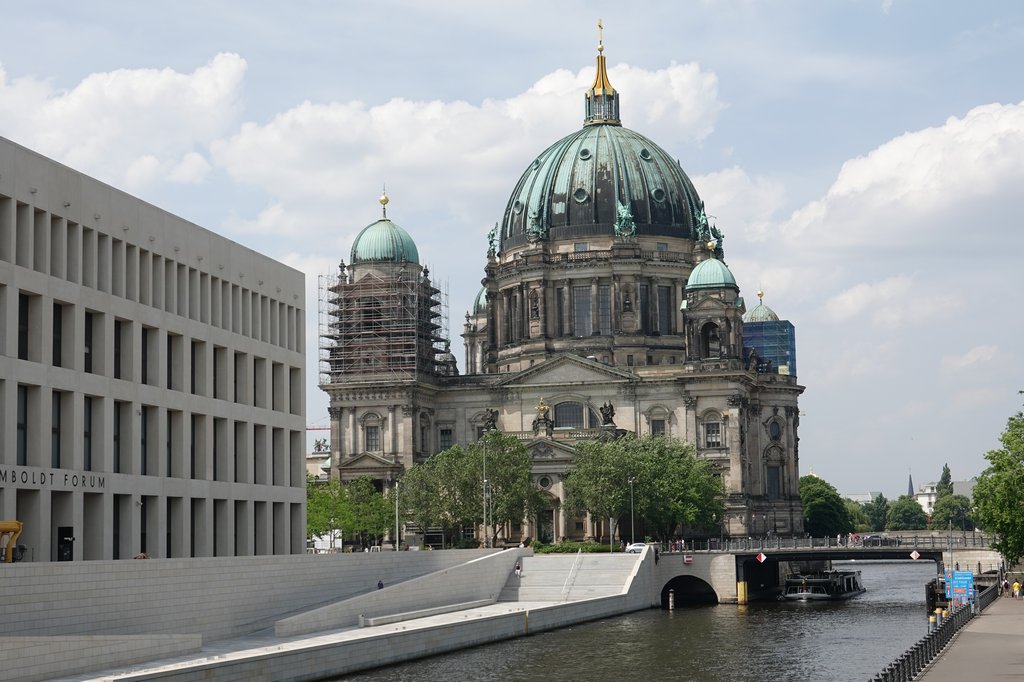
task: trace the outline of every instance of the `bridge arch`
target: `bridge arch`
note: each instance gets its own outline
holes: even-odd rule
[[[660,601],[662,608],[668,609],[670,591],[674,590],[674,603],[676,607],[707,605],[715,605],[719,603],[719,596],[708,582],[698,577],[691,575],[677,575],[669,580],[662,588],[660,596]]]

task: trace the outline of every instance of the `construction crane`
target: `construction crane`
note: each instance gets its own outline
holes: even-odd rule
[[[10,563],[21,560],[27,548],[23,545],[18,545],[17,540],[22,532],[23,526],[22,522],[15,520],[5,520],[0,522],[0,546],[2,546],[3,558],[3,562]],[[6,539],[6,543],[2,542]]]

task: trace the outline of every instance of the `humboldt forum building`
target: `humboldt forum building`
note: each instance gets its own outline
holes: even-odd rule
[[[25,562],[291,554],[305,551],[304,274],[0,137],[0,520],[21,522]]]
[[[526,169],[514,185],[485,250],[481,247],[482,289],[470,300],[462,331],[466,357],[459,373],[442,325],[443,295],[423,266],[412,234],[388,218],[388,196],[381,196],[381,216],[358,233],[347,262],[320,284],[320,383],[330,400],[329,474],[344,481],[370,475],[385,490],[409,468],[454,444],[468,444],[492,427],[523,440],[532,458],[532,478],[547,502],[536,516],[503,529],[506,540],[532,536],[546,541],[607,536],[607,519],[571,516],[565,509],[563,481],[572,464],[575,444],[608,432],[663,435],[685,440],[716,466],[728,493],[721,531],[729,536],[802,532],[798,445],[799,410],[794,328],[760,301],[749,310],[725,258],[723,235],[708,221],[703,202],[678,162],[652,141],[620,124],[619,94],[608,79],[603,47],[599,47],[595,81],[584,97],[583,126],[525,161]]]

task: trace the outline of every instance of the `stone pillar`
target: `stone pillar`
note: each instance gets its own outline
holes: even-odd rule
[[[348,432],[348,450],[347,454],[351,457],[356,455],[358,451],[357,442],[357,434],[355,408],[350,408],[348,411],[348,424],[347,428]]]
[[[650,328],[653,334],[661,334],[666,332],[660,328],[661,317],[660,308],[660,300],[658,282],[655,278],[650,278],[648,282],[649,292],[649,296],[652,303],[653,315]]]
[[[545,283],[541,281],[538,288],[538,306],[539,328],[539,334],[540,338],[547,338],[548,333],[547,328],[547,309],[546,288]]]
[[[397,452],[397,441],[395,412],[396,406],[394,405],[388,405],[388,420],[387,424],[388,428],[388,449],[386,453],[395,457]]]
[[[600,335],[598,293],[598,277],[593,277],[591,281],[591,304],[592,328],[590,331],[590,335]]]
[[[563,279],[563,312],[562,316],[563,336],[573,336],[573,330],[571,324],[573,318],[572,314],[571,305],[572,300],[571,295],[571,286],[572,282],[568,279]]]

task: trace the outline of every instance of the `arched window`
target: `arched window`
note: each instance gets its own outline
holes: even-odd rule
[[[721,343],[718,325],[709,322],[702,327],[701,332],[701,358],[715,358],[720,357],[721,349]]]
[[[575,401],[565,401],[554,405],[553,413],[554,425],[555,429],[572,429],[595,428],[601,423],[595,412],[587,407],[584,403]]]
[[[724,447],[724,432],[722,418],[717,412],[709,412],[702,417],[703,439],[703,444],[705,448],[719,448]]]
[[[382,441],[381,432],[382,420],[378,414],[371,412],[362,416],[360,420],[362,424],[364,448],[365,452],[380,452],[382,449]]]

